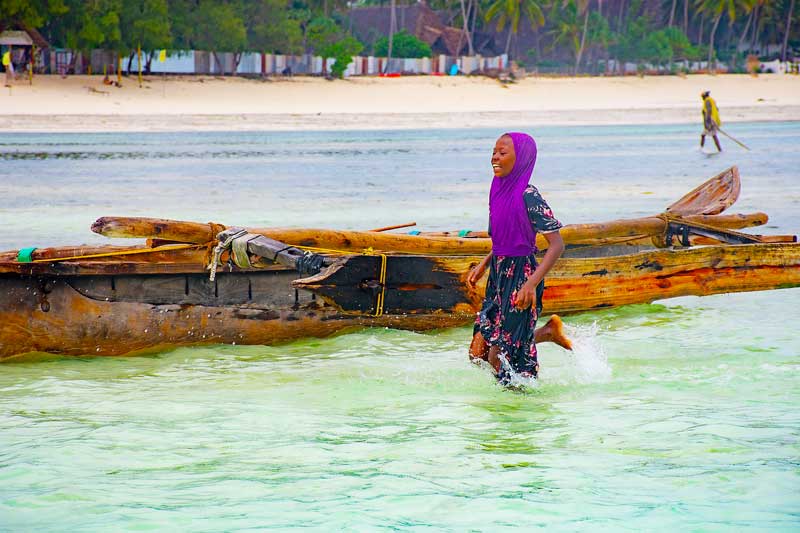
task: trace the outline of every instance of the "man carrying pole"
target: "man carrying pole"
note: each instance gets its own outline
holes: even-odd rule
[[[712,136],[715,144],[719,152],[722,151],[720,143],[718,139],[717,133],[721,124],[719,113],[716,103],[710,96],[710,91],[705,91],[700,94],[703,101],[702,113],[704,128],[701,134],[700,147],[703,148],[706,135]]]

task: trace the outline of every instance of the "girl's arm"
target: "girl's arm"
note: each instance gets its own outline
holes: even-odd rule
[[[548,248],[541,262],[537,267],[517,294],[516,307],[520,309],[525,309],[531,306],[536,306],[536,288],[564,251],[564,243],[559,231],[554,231],[543,234],[548,243]]]
[[[474,287],[478,280],[483,276],[486,269],[492,257],[491,251],[481,262],[472,269],[468,275],[467,279],[467,283],[470,287]]]

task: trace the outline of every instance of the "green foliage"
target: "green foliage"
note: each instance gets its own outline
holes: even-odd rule
[[[688,4],[688,23],[684,28],[683,3],[678,1],[672,27],[666,27],[673,1],[628,0],[623,6],[587,0],[481,0],[475,3],[465,1],[472,25],[483,34],[499,30],[494,36],[496,47],[506,47],[518,63],[532,42],[512,39],[521,24],[529,24],[536,29],[536,56],[525,60],[560,70],[571,59],[590,68],[610,59],[628,62],[660,64],[717,57],[740,69],[743,58],[736,55],[737,46],[782,45],[789,26],[788,48],[800,46],[800,7],[790,0],[691,0]],[[291,54],[308,52],[345,58],[356,45],[348,39],[349,11],[365,5],[389,6],[388,0],[357,0],[353,5],[345,0],[0,0],[0,26],[8,28],[20,23],[39,29],[52,45],[85,52],[98,47],[128,53],[140,44],[147,53],[163,48],[175,50],[200,50],[241,53],[247,50]],[[405,31],[394,36],[393,57],[431,57],[430,47]],[[460,28],[460,5],[454,0],[430,0],[431,8],[459,13],[447,23]],[[374,54],[387,55],[387,37],[364,36],[365,42],[374,43]]]
[[[613,56],[624,62],[628,61],[640,63],[644,60],[640,52],[641,45],[648,37],[652,30],[649,21],[646,17],[638,17],[628,22],[626,31],[615,34],[610,50]]]
[[[64,15],[69,10],[63,0],[0,0],[0,26],[8,26],[18,21],[35,28],[43,26],[50,18]]]
[[[527,15],[532,27],[544,24],[544,16],[541,4],[535,0],[494,0],[487,9],[485,15],[485,21],[489,22],[497,18],[497,23],[496,27],[498,31],[502,31],[506,24],[510,24],[512,33],[516,34],[518,32],[519,22],[523,14]]]
[[[608,20],[597,12],[592,12],[589,17],[587,33],[587,46],[593,46],[598,48],[605,49],[613,42],[613,33],[610,29]]]
[[[552,44],[551,48],[566,46],[570,51],[573,57],[577,57],[578,52],[580,48],[580,38],[582,30],[582,21],[578,11],[578,7],[574,0],[569,0],[563,4],[553,4],[550,17],[553,28],[548,34],[552,37]]]
[[[344,37],[342,29],[338,26],[334,20],[328,17],[316,17],[309,22],[306,28],[306,38],[309,46],[315,53],[319,53],[328,46],[338,41]]]
[[[248,4],[245,20],[249,45],[252,49],[264,52],[290,54],[298,54],[303,52],[303,30],[300,23],[306,18],[306,13],[287,9],[286,0],[265,0]]]
[[[148,52],[170,47],[172,40],[167,2],[166,0],[125,0],[123,9],[121,13],[121,27],[123,31],[122,45],[128,50],[132,50],[140,46]]]
[[[98,48],[107,48],[116,49],[120,46],[122,37],[120,27],[120,13],[122,9],[122,0],[97,0],[93,2],[83,2],[79,0],[68,0],[65,4],[68,10],[65,18],[70,19],[70,24],[65,25],[65,39],[69,48],[86,52]]]
[[[194,19],[195,23],[193,45],[202,50],[207,50],[217,52],[241,52],[247,49],[247,32],[243,20],[234,3],[229,3],[212,0],[202,0]]]
[[[360,53],[364,48],[363,44],[345,32],[331,17],[314,17],[306,26],[306,37],[309,47],[316,53],[326,58],[335,58],[335,62],[331,67],[331,72],[334,77],[341,78],[348,65],[352,62],[352,57]]]
[[[393,57],[408,58],[414,58],[431,57],[432,51],[429,45],[415,36],[410,34],[404,30],[393,35]],[[374,49],[374,54],[380,57],[384,57],[388,55],[388,37],[381,37],[376,41]]]
[[[168,15],[170,24],[172,39],[172,48],[181,49],[193,49],[192,43],[194,36],[194,11],[196,7],[194,0],[168,0]]]
[[[320,53],[326,58],[334,58],[335,62],[330,68],[332,76],[342,78],[344,73],[348,66],[352,61],[353,56],[358,55],[365,46],[352,36],[348,36],[327,46]]]
[[[669,61],[673,54],[669,39],[665,34],[663,29],[655,32],[649,33],[641,45],[639,52],[639,57],[649,62],[657,64],[661,64]]]
[[[684,59],[691,60],[695,60],[701,58],[701,53],[699,49],[692,45],[687,35],[680,29],[676,27],[669,27],[661,30],[666,36],[669,41],[672,52],[671,58],[682,60]]]

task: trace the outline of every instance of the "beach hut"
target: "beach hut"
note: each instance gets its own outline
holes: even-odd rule
[[[33,72],[42,73],[46,71],[49,64],[48,52],[50,45],[39,32],[32,28],[23,27],[23,28],[7,29],[0,27],[0,51],[4,53],[11,50],[11,59],[17,74],[26,71],[31,63]]]

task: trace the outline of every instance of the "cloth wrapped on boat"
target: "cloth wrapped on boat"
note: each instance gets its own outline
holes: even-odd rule
[[[248,251],[248,243],[251,241],[261,236],[257,234],[246,233],[233,239],[231,243],[231,254],[234,264],[240,268],[250,268],[252,265],[250,259],[250,255]]]

